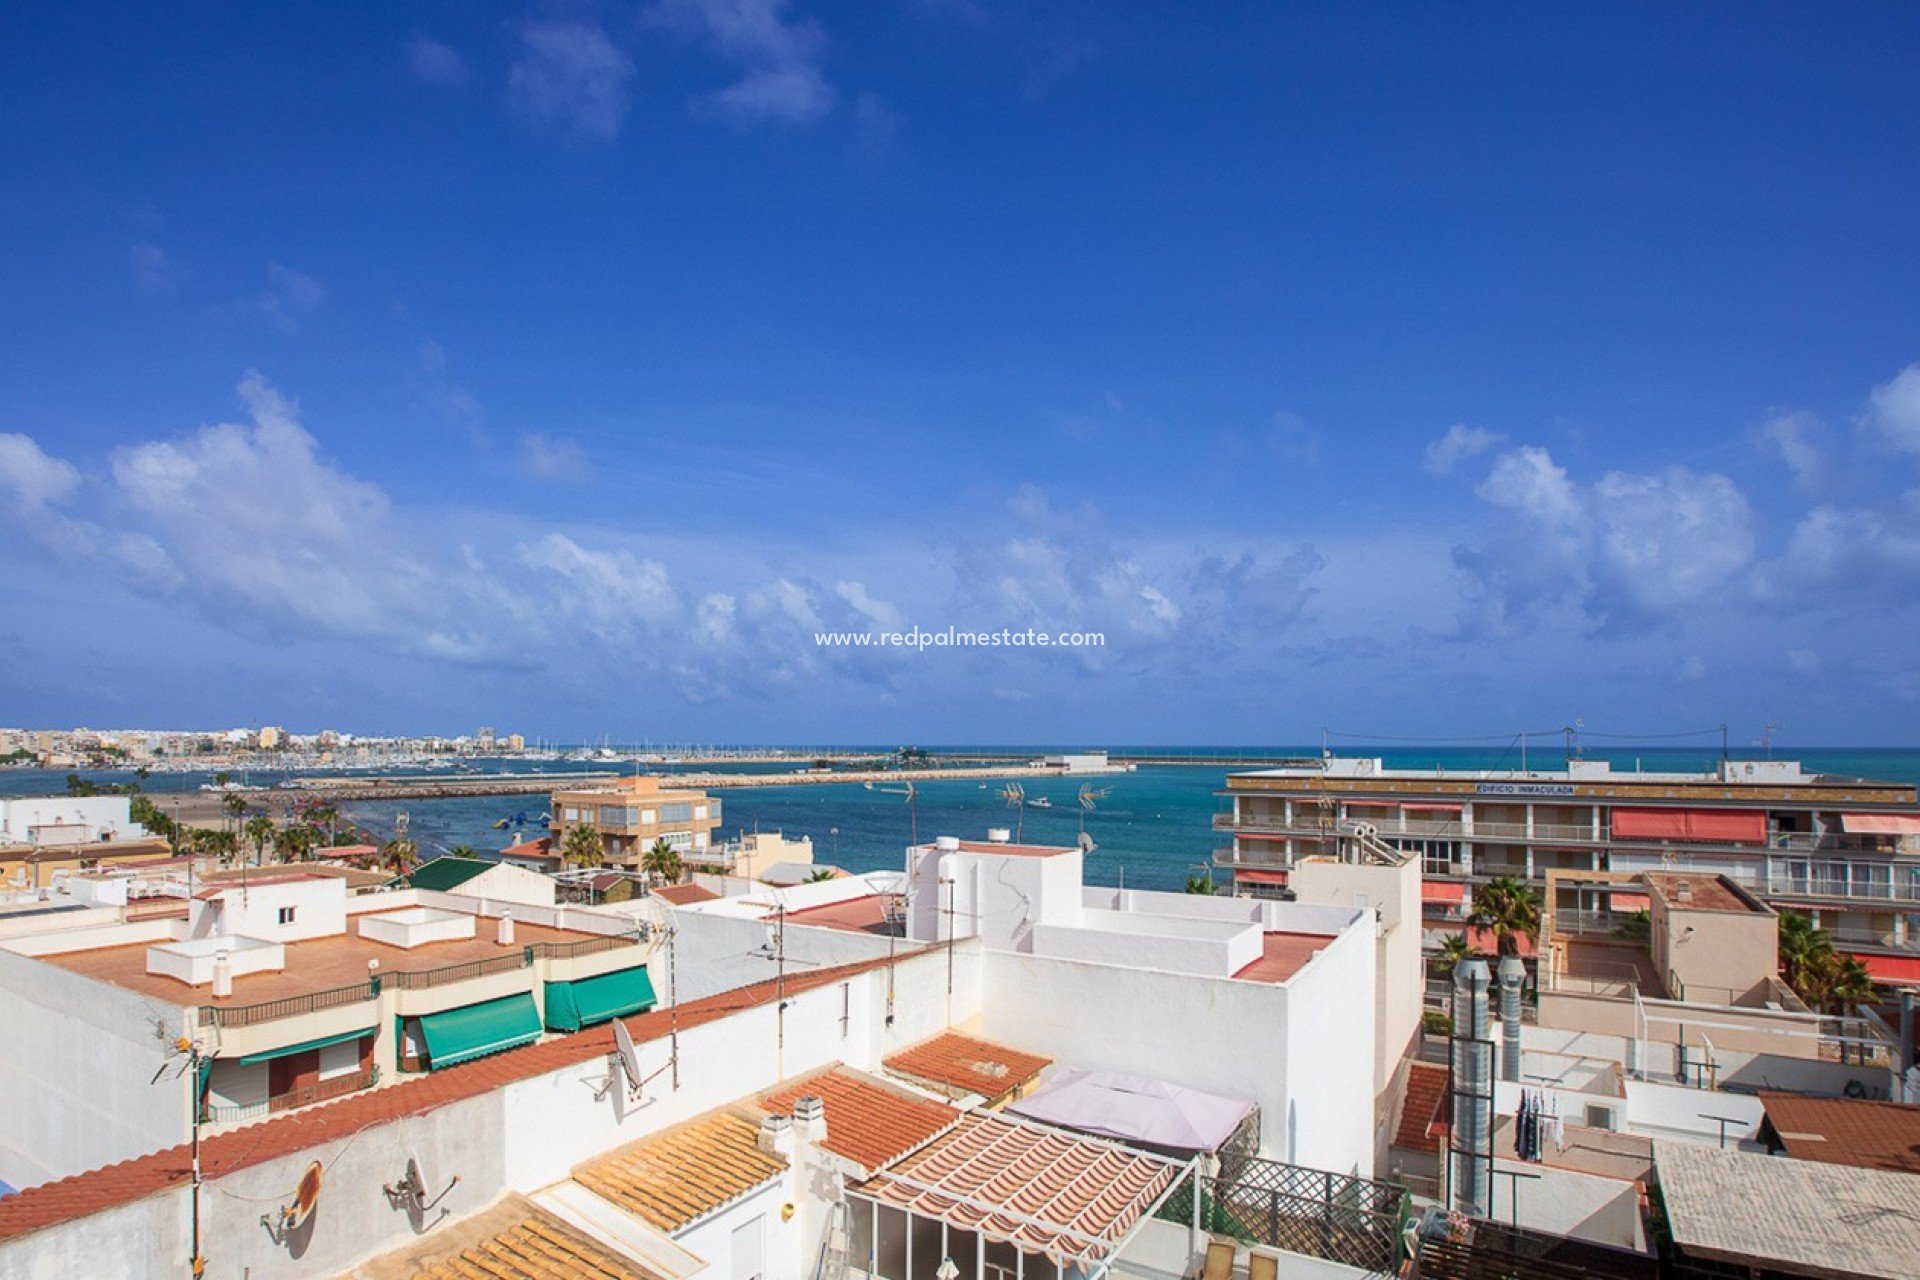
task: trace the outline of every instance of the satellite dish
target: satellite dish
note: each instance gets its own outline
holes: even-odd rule
[[[617,1058],[626,1077],[630,1094],[637,1096],[641,1090],[643,1079],[636,1047],[624,1023],[617,1019],[613,1023]]]
[[[1094,852],[1097,846],[1092,837],[1083,830],[1079,833],[1077,843],[1082,853],[1086,854]]]
[[[321,1191],[324,1171],[321,1163],[315,1160],[307,1167],[298,1184],[293,1204],[282,1210],[286,1229],[294,1229],[304,1224],[314,1211]]]
[[[424,1168],[418,1156],[414,1154],[409,1154],[406,1165],[406,1170],[402,1185],[405,1191],[416,1203],[424,1204],[429,1197],[429,1185]]]

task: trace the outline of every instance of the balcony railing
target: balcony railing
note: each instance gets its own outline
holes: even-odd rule
[[[1920,905],[1920,882],[1912,879],[1906,868],[1900,868],[1902,875],[1896,879],[1878,882],[1819,875],[1805,876],[1768,874],[1751,886],[1765,896],[1806,897],[1861,902]]]
[[[398,990],[429,989],[469,981],[473,979],[529,967],[534,962],[534,947],[530,945],[509,953],[432,969],[382,974],[381,982]]]
[[[1889,950],[1911,953],[1920,953],[1920,938],[1911,935],[1901,938],[1891,931],[1828,928],[1822,927],[1834,946],[1844,949],[1854,947]]]
[[[378,979],[310,993],[246,1005],[230,1006],[201,1006],[200,1026],[231,1028],[251,1026],[377,998],[380,988]]]
[[[1603,824],[1597,833],[1591,823],[1566,824],[1542,822],[1532,824],[1478,819],[1469,826],[1458,819],[1442,819],[1385,812],[1352,814],[1333,823],[1364,821],[1375,825],[1383,837],[1401,836],[1428,839],[1449,839],[1475,842],[1598,845],[1684,849],[1721,847],[1795,854],[1877,854],[1890,857],[1919,852],[1903,844],[1900,837],[1844,834],[1774,833],[1763,843],[1721,840],[1669,841],[1646,837],[1617,837]],[[1296,809],[1291,821],[1278,814],[1237,816],[1228,812],[1213,815],[1213,828],[1226,832],[1313,837],[1326,834],[1322,815],[1313,809]]]
[[[341,1097],[373,1087],[379,1080],[379,1069],[376,1065],[365,1071],[358,1071],[251,1103],[239,1104],[202,1104],[201,1123],[222,1124],[248,1120]]]

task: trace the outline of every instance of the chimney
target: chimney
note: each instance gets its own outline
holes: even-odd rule
[[[936,849],[942,852],[957,852],[960,848],[960,842],[957,836],[938,836],[935,842]]]
[[[793,1119],[796,1135],[815,1146],[823,1145],[827,1137],[827,1121],[823,1101],[819,1096],[810,1095],[799,1098],[794,1105]]]
[[[497,927],[497,944],[504,947],[513,945],[515,941],[515,927],[512,912],[503,910],[498,920]]]
[[[1006,844],[1010,842],[1011,836],[1010,828],[997,827],[988,829],[988,838],[990,843],[999,844]]]
[[[756,1136],[756,1148],[764,1154],[790,1160],[793,1153],[794,1137],[792,1121],[784,1115],[772,1115],[764,1118]]]
[[[213,972],[212,991],[215,998],[224,998],[232,995],[233,985],[233,977],[230,952],[223,949],[216,953]]]
[[[1692,887],[1690,881],[1684,879],[1677,882],[1676,889],[1676,897],[1679,902],[1687,903],[1692,901]]]

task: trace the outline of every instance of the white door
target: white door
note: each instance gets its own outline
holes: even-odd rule
[[[760,1280],[762,1272],[763,1230],[763,1217],[758,1216],[734,1230],[731,1238],[732,1280]]]

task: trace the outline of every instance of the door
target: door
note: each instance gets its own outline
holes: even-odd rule
[[[764,1216],[757,1216],[733,1231],[731,1239],[731,1255],[732,1261],[731,1280],[760,1280],[762,1269]]]

